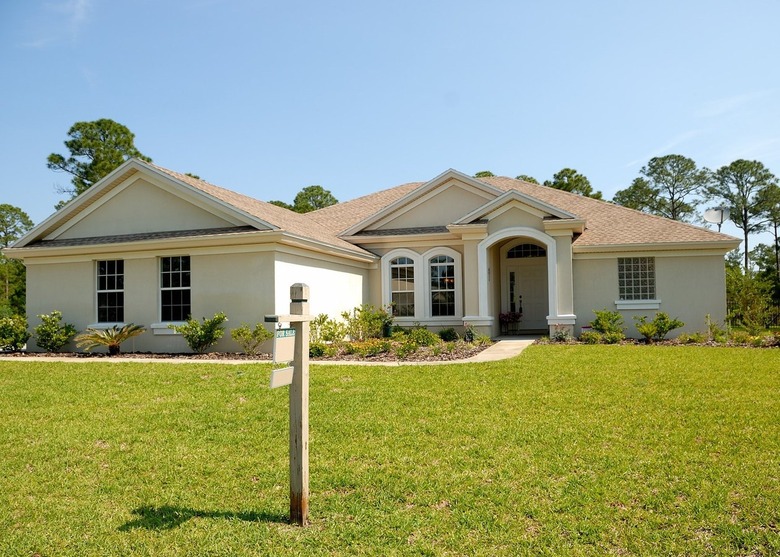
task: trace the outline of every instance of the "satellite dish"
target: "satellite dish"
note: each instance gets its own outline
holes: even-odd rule
[[[718,231],[720,232],[721,227],[722,223],[728,220],[730,213],[730,209],[727,207],[718,207],[714,208],[708,209],[704,212],[704,217],[705,221],[718,225]]]

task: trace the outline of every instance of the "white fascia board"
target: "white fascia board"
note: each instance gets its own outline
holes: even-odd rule
[[[576,242],[572,245],[572,254],[581,258],[597,258],[602,254],[606,256],[614,256],[618,254],[629,254],[637,252],[656,252],[663,255],[668,255],[664,252],[677,252],[681,255],[701,255],[705,252],[723,255],[739,247],[741,240],[717,240],[705,242],[679,242],[599,245],[593,246],[578,246]]]

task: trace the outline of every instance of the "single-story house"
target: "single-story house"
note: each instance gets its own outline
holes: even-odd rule
[[[40,321],[36,316],[58,310],[80,330],[133,322],[149,329],[124,350],[171,352],[187,351],[186,343],[168,325],[225,311],[230,326],[261,322],[264,315],[289,313],[289,287],[296,282],[309,284],[311,313],[335,316],[362,304],[391,305],[397,325],[423,324],[433,329],[471,325],[484,334],[567,331],[577,335],[594,317],[593,310],[620,310],[632,335],[636,335],[631,317],[663,311],[686,322],[686,330],[702,330],[706,314],[720,322],[726,314],[724,254],[740,245],[737,238],[552,188],[505,177],[474,178],[451,169],[426,182],[404,184],[306,214],[297,213],[140,160],[128,161],[20,238],[5,254],[23,260],[27,269],[27,310],[31,329]],[[215,350],[237,350],[227,334]]]

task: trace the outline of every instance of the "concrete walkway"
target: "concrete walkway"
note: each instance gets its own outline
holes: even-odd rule
[[[392,361],[386,362],[376,361],[356,361],[310,360],[311,365],[353,365],[376,366],[429,365],[439,365],[499,361],[517,356],[528,346],[532,344],[539,337],[533,336],[525,336],[521,337],[501,337],[491,346],[472,357],[466,359],[443,361]],[[151,358],[131,358],[119,356],[115,357],[83,358],[63,356],[51,356],[36,358],[32,358],[8,356],[0,356],[0,360],[8,361],[71,362],[102,362],[106,363],[123,362],[150,363],[192,363],[244,365],[258,363],[270,363],[270,360],[222,359],[209,360],[205,359],[173,358],[169,359]]]

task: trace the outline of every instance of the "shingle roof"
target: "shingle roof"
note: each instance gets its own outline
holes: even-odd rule
[[[155,164],[149,164],[154,168],[207,194],[271,225],[276,228],[297,236],[321,242],[362,254],[368,254],[365,250],[341,239],[328,227],[324,228],[317,219],[312,218],[307,214],[300,214],[289,210],[209,183],[203,180],[170,170]]]
[[[505,191],[512,189],[516,190],[572,213],[586,220],[586,229],[575,241],[576,246],[624,245],[662,243],[735,241],[734,237],[696,226],[637,211],[609,202],[590,198],[546,186],[526,182],[506,177],[488,177],[481,180]]]
[[[507,177],[496,176],[478,179],[502,191],[516,190],[586,220],[586,230],[575,239],[575,245],[585,247],[679,243],[689,243],[735,241],[734,237],[696,226],[644,213],[608,202],[585,197],[564,191]],[[346,230],[363,221],[422,186],[426,182],[412,182],[370,194],[309,213],[301,214],[219,187],[209,183],[156,165],[151,165],[159,170],[245,212],[289,233],[365,254],[366,251],[338,237]]]
[[[586,220],[586,230],[575,239],[575,245],[584,247],[652,244],[736,241],[734,237],[696,226],[644,213],[608,202],[585,197],[572,193],[507,177],[497,176],[477,179],[502,191],[516,190]],[[412,192],[425,183],[417,182],[406,184],[365,196],[316,211],[312,215],[332,230],[334,234],[339,234],[361,222],[382,209]]]

